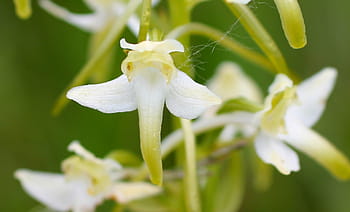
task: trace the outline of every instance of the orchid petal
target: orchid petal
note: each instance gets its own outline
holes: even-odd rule
[[[98,158],[93,154],[87,150],[77,141],[73,141],[73,143],[72,141],[68,147],[68,150],[73,152],[80,156],[86,160],[88,160],[92,162],[106,166],[109,170],[113,171],[118,170],[119,172],[122,167],[119,163],[114,160],[108,159],[102,159]]]
[[[30,17],[32,13],[31,0],[14,0],[15,7],[17,16],[22,19],[26,19]]]
[[[232,3],[244,4],[248,4],[251,0],[226,0],[227,2]]]
[[[286,76],[282,74],[278,74],[275,78],[274,82],[270,85],[269,90],[269,95],[266,97],[265,102],[264,110],[263,110],[260,112],[259,113],[263,114],[264,113],[271,110],[273,106],[272,103],[272,101],[276,94],[277,94],[283,91],[287,88],[289,88],[293,86],[293,82]]]
[[[234,138],[238,131],[239,133],[240,129],[240,128],[235,125],[229,124],[230,125],[226,125],[221,132],[219,136],[219,142],[225,143],[226,142],[231,142]]]
[[[324,68],[320,72],[308,79],[304,81],[299,85],[297,87],[297,93],[300,104],[297,104],[291,107],[288,115],[296,118],[300,120],[306,126],[310,127],[314,125],[318,121],[324,110],[326,102],[334,86],[337,74],[336,69],[332,68]]]
[[[350,179],[350,164],[348,158],[340,152],[325,138],[320,135],[314,131],[300,124],[294,123],[287,124],[288,130],[288,135],[283,138],[291,145],[297,149],[303,152],[315,160],[327,169],[334,175],[340,179]]]
[[[139,30],[140,22],[139,18],[135,15],[132,15],[129,19],[127,24],[128,26],[128,27],[132,33],[136,36],[138,35]]]
[[[92,108],[100,111],[106,113],[111,113],[131,111],[136,109],[137,105],[135,100],[134,91],[126,76],[123,75],[115,79],[104,83],[91,85],[87,85],[75,87],[68,91],[67,98],[71,99],[75,101],[84,106]]]
[[[278,74],[273,82],[269,87],[269,95],[275,95],[275,94],[280,92],[284,90],[289,87],[291,87],[293,86],[293,82],[287,76],[283,74]]]
[[[115,198],[117,202],[125,204],[131,201],[148,197],[155,195],[161,192],[161,188],[157,186],[155,186],[149,183],[141,182],[133,182],[129,183],[116,183],[113,188],[113,192],[112,192],[111,196]]]
[[[187,119],[192,119],[196,118],[206,110],[212,106],[217,105],[221,103],[221,99],[211,92],[207,87],[197,83],[194,81],[182,71],[177,71],[177,75],[170,81],[169,90],[168,94],[166,98],[166,103],[168,110],[176,116]]]
[[[260,133],[255,140],[255,148],[258,155],[264,162],[273,165],[278,169],[280,173],[287,175],[292,171],[297,171],[300,169],[299,164],[299,160],[297,154],[280,140],[274,138],[263,133]]]
[[[178,41],[173,39],[168,39],[161,41],[145,41],[135,44],[128,43],[124,38],[120,40],[120,46],[125,49],[128,49],[141,52],[148,51],[152,51],[165,53],[180,52],[184,52],[184,48],[182,44]]]
[[[101,8],[101,3],[99,1],[101,0],[83,0],[88,7],[92,10],[95,11]]]
[[[55,174],[40,172],[38,172],[22,169],[15,171],[15,176],[21,183],[24,189],[33,197],[44,204],[53,209],[63,211],[68,211],[73,204],[73,196],[74,194],[71,187],[66,183],[64,175],[60,174]]]
[[[162,165],[160,147],[160,137],[162,118],[166,89],[166,83],[162,75],[159,70],[150,68],[145,70],[136,70],[138,72],[133,79],[134,87],[138,106],[139,120],[140,131],[141,149],[143,157],[148,167],[152,182],[156,184],[162,184]]]
[[[101,22],[97,15],[95,14],[81,15],[72,13],[58,5],[49,0],[40,0],[39,3],[41,7],[54,16],[67,22],[77,27],[87,31],[92,32],[96,31],[100,28]]]
[[[262,102],[262,95],[260,90],[255,82],[247,76],[237,64],[230,62],[221,63],[217,69],[217,72],[212,79],[208,84],[208,88],[224,100],[241,97],[245,97],[249,100],[257,102],[257,103]]]

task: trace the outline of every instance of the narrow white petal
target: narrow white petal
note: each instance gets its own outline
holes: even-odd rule
[[[293,86],[293,82],[287,76],[283,74],[278,74],[273,82],[269,87],[269,95],[273,95],[282,91],[289,87],[291,87]]]
[[[303,122],[303,124],[309,127],[313,126],[317,122],[324,111],[326,102],[334,86],[337,74],[336,69],[332,68],[324,68],[320,72],[308,79],[304,81],[299,85],[297,87],[297,93],[299,104],[293,105],[288,112],[287,115],[288,116],[296,118]]]
[[[226,142],[231,142],[234,138],[237,133],[238,131],[239,133],[239,127],[238,127],[234,125],[230,124],[231,125],[226,125],[221,132],[219,136],[219,142],[225,143]]]
[[[232,3],[244,4],[248,4],[251,0],[226,0],[227,2]]]
[[[58,5],[54,3],[49,0],[40,0],[39,3],[41,7],[54,16],[67,22],[77,27],[87,31],[93,32],[97,31],[100,27],[102,23],[98,16],[95,14],[86,14],[88,15],[76,14],[72,13]]]
[[[304,126],[300,123],[296,123],[292,124],[287,124],[289,134],[283,137],[289,144],[293,146],[297,149],[303,152],[315,160],[331,172],[332,174],[341,179],[350,179],[350,164],[348,158],[339,151],[325,138],[318,134],[314,131]]]
[[[73,141],[69,144],[68,149],[70,151],[71,151],[85,159],[93,162],[99,164],[107,166],[107,168],[116,170],[120,170],[122,167],[119,163],[114,160],[108,159],[102,159],[98,158],[93,154],[83,147],[79,142],[80,141]]]
[[[134,44],[128,43],[124,38],[120,40],[120,44],[121,48],[128,49],[141,52],[146,51],[153,51],[166,53],[179,52],[184,52],[184,48],[182,44],[178,41],[173,39],[168,39],[161,41],[144,41],[137,44]]]
[[[169,92],[166,98],[166,103],[168,110],[176,116],[187,119],[192,119],[196,118],[206,110],[212,106],[216,105],[221,104],[222,100],[207,88],[207,87],[197,83],[194,81],[182,71],[178,71],[176,75],[170,82],[169,88]]]
[[[140,131],[141,149],[143,157],[148,167],[151,177],[152,182],[156,184],[162,184],[162,165],[160,149],[160,137],[162,118],[164,104],[166,91],[166,83],[163,76],[158,69],[149,68],[145,70],[134,70],[139,73],[135,73],[133,80],[136,96],[138,107]]]
[[[82,157],[85,159],[90,160],[98,160],[94,155],[83,147],[79,142],[80,141],[73,141],[69,144],[68,149],[68,150],[73,152]]]
[[[128,27],[132,33],[136,36],[138,35],[140,22],[139,18],[135,15],[132,15],[129,19],[127,24],[128,26]]]
[[[289,173],[293,171],[297,171],[300,169],[298,156],[295,152],[280,140],[274,138],[263,133],[260,133],[255,140],[255,148],[258,155],[265,163],[271,164],[275,166],[281,173],[286,175],[291,174]]]
[[[73,88],[67,92],[67,98],[71,99],[75,101],[84,106],[92,108],[100,111],[106,113],[111,113],[131,111],[136,109],[137,105],[135,99],[134,91],[126,76],[123,75],[115,79],[104,83],[99,84],[89,85],[80,86]]]
[[[244,97],[249,100],[254,101],[258,103],[262,102],[262,94],[256,83],[252,79],[247,76],[237,64],[230,62],[225,62],[220,64],[218,68],[216,73],[212,79],[208,84],[208,88],[223,99],[223,100],[227,100],[233,98]]]
[[[28,170],[20,169],[15,172],[15,176],[21,183],[24,189],[34,198],[41,202],[45,205],[53,209],[61,211],[68,211],[72,207],[74,199],[74,193],[71,186],[69,186],[65,180],[64,175],[60,174],[54,174],[41,172],[37,172]]]
[[[131,201],[148,197],[158,194],[161,192],[161,188],[157,186],[155,186],[149,183],[141,182],[136,182],[134,183],[116,183],[113,188],[113,191],[111,195],[117,202],[122,203],[127,203]]]

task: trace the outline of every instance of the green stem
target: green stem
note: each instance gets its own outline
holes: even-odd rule
[[[254,124],[255,117],[253,113],[243,113],[224,114],[215,116],[215,117],[205,119],[201,119],[192,123],[192,130],[195,135],[218,128],[225,126],[229,124],[252,125]],[[176,130],[164,138],[161,143],[161,152],[163,160],[167,156],[182,143],[184,136],[183,130]]]
[[[138,39],[139,42],[147,40],[147,35],[149,30],[150,24],[151,15],[152,5],[152,0],[143,0],[142,9],[142,13],[141,17],[140,28],[139,32]]]
[[[270,35],[261,23],[253,13],[246,5],[240,4],[230,3],[224,0],[229,8],[232,12],[240,21],[244,28],[245,28],[252,38],[266,55],[274,66],[278,73],[282,73],[287,75],[295,81],[297,81],[297,79],[290,71],[283,56],[278,47]]]
[[[265,69],[275,73],[276,70],[269,60],[260,54],[255,52],[244,46],[232,38],[229,37],[225,34],[211,27],[198,23],[191,23],[184,25],[180,26],[171,31],[165,38],[172,39],[176,39],[183,36],[187,34],[195,34],[204,36],[219,43],[224,47],[228,49],[249,61],[255,64],[264,68]]]
[[[196,155],[195,137],[191,125],[191,120],[181,119],[181,123],[184,135],[185,145],[185,173],[184,180],[185,184],[186,206],[188,212],[200,212],[201,210],[197,178]]]
[[[170,16],[172,28],[173,28],[184,25],[189,23],[191,19],[190,15],[190,11],[188,8],[188,4],[187,0],[168,0],[168,3],[170,12]],[[178,54],[174,54],[175,65],[181,69],[184,72],[190,76],[193,77],[194,73],[191,66],[190,60],[188,59],[191,53],[190,52],[188,47],[190,46],[190,37],[188,36],[183,36],[178,40],[182,43],[185,48],[185,53]]]
[[[79,73],[61,94],[54,106],[52,113],[54,115],[58,115],[68,102],[66,98],[66,92],[71,88],[85,83],[88,78],[93,74],[95,69],[98,65],[106,56],[111,50],[114,46],[118,39],[124,27],[132,14],[136,11],[140,4],[142,0],[131,0],[128,5],[123,15],[115,22],[110,31],[104,42],[102,42],[100,47],[96,51],[96,52],[83,67]]]

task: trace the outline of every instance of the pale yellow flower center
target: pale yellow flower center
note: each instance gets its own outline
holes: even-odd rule
[[[168,83],[176,73],[176,68],[173,61],[172,57],[168,53],[153,51],[142,51],[144,52],[136,51],[130,51],[127,57],[122,63],[121,69],[128,78],[130,82],[135,74],[135,70],[158,69],[164,76],[164,77]]]
[[[287,88],[280,92],[274,95],[271,101],[271,109],[267,111],[262,115],[261,124],[261,128],[266,132],[271,135],[284,134],[286,134],[285,120],[285,116],[288,108],[293,104],[294,104],[297,98],[296,93],[296,87],[289,87],[291,88]]]
[[[103,164],[99,164],[93,161],[84,159],[78,156],[72,156],[63,161],[62,165],[62,169],[66,176],[67,180],[74,180],[84,178],[90,179],[92,185],[88,189],[89,194],[94,195],[103,191],[109,187],[112,183],[109,172]]]

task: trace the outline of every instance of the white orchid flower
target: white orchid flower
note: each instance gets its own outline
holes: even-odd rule
[[[213,77],[208,83],[208,88],[225,101],[230,99],[242,97],[247,99],[253,102],[261,103],[263,98],[260,90],[256,83],[243,72],[239,65],[235,63],[231,62],[222,62],[218,67]],[[232,141],[237,132],[242,132],[245,136],[249,136],[253,134],[256,130],[257,126],[253,126],[249,125],[239,126],[230,124],[230,125],[225,126],[219,137],[219,141],[223,142],[227,142]],[[203,118],[207,118],[213,116],[217,111],[218,107],[208,110],[203,116]]]
[[[318,121],[324,110],[326,102],[334,86],[337,72],[334,68],[325,68],[317,74],[298,85],[294,86],[292,81],[284,75],[278,75],[269,89],[269,94],[266,99],[264,109],[258,113],[261,131],[257,136],[255,140],[255,146],[258,156],[265,162],[273,165],[283,174],[289,174],[293,171],[297,171],[300,169],[298,156],[286,143],[303,152],[318,162],[340,179],[346,179],[350,177],[350,164],[347,158],[323,137],[310,128]]]
[[[105,28],[109,24],[113,21],[117,20],[122,15],[126,8],[128,2],[121,0],[84,0],[85,4],[93,11],[91,14],[77,14],[73,13],[58,5],[54,3],[50,0],[40,0],[39,3],[41,7],[54,16],[63,20],[85,31],[92,32],[97,32]],[[137,15],[132,15],[129,20],[127,25],[132,32],[136,35],[138,34],[139,26],[140,22]],[[153,6],[159,2],[157,1],[153,1]]]
[[[162,167],[160,149],[160,136],[163,108],[165,102],[170,112],[176,116],[187,119],[193,119],[197,117],[208,108],[214,105],[220,104],[221,100],[206,87],[195,82],[183,72],[176,68],[170,53],[184,51],[182,44],[175,40],[166,40],[158,42],[148,41],[144,41],[138,44],[129,44],[123,38],[120,42],[122,48],[131,50],[126,58],[122,63],[121,67],[123,75],[111,81],[99,84],[82,86],[76,87],[67,92],[67,97],[75,101],[84,106],[90,107],[105,113],[111,113],[131,111],[138,109],[139,117],[141,148],[143,156],[151,175],[151,181],[157,184],[161,184],[162,180]]]
[[[62,166],[64,174],[58,174],[20,169],[15,172],[15,176],[21,183],[24,189],[33,197],[51,209],[59,211],[88,212],[93,212],[96,206],[106,199],[112,198],[121,203],[123,203],[157,194],[160,192],[160,188],[151,184],[143,182],[136,182],[130,183],[117,181],[121,179],[123,172],[121,165],[110,159],[101,159],[97,158],[91,153],[86,150],[77,142],[72,142],[67,149],[74,152],[78,155],[73,156],[63,161]]]

